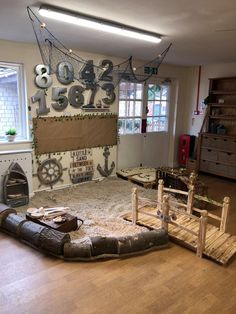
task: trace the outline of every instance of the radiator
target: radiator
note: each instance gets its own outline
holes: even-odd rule
[[[2,201],[3,197],[3,181],[8,169],[12,162],[17,162],[21,167],[25,173],[27,177],[29,190],[29,196],[31,197],[33,196],[32,175],[32,152],[31,148],[26,150],[8,151],[0,151],[0,201]]]

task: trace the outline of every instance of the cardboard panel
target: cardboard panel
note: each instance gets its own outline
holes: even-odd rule
[[[87,148],[106,146],[112,146],[117,144],[117,115],[113,114],[107,114],[103,115],[78,115],[70,117],[51,117],[45,118],[39,117],[33,119],[33,123],[35,147],[35,154],[39,154],[61,152]]]

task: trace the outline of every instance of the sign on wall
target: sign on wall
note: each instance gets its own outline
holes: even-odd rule
[[[74,184],[89,181],[91,181],[94,173],[93,159],[92,156],[92,149],[81,149],[83,150],[79,150],[71,152],[71,154],[72,162],[70,163],[69,174],[72,183]]]
[[[96,115],[86,114],[84,115],[79,115],[68,117],[39,117],[33,119],[33,125],[35,148],[36,155],[40,154],[60,152],[75,150],[86,148],[100,147],[117,145],[117,114],[102,114]]]

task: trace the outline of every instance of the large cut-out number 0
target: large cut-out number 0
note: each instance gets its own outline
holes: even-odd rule
[[[49,66],[38,64],[35,68],[35,73],[37,74],[35,79],[35,83],[38,87],[43,88],[49,88],[52,84],[52,77],[50,75]]]

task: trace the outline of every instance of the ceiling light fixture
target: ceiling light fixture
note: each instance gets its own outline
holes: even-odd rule
[[[150,42],[155,43],[161,43],[161,38],[160,34],[158,34],[139,29],[122,24],[107,20],[94,17],[79,13],[67,11],[49,6],[45,6],[40,7],[39,12],[42,16],[68,23],[101,31],[115,34],[127,37]]]

